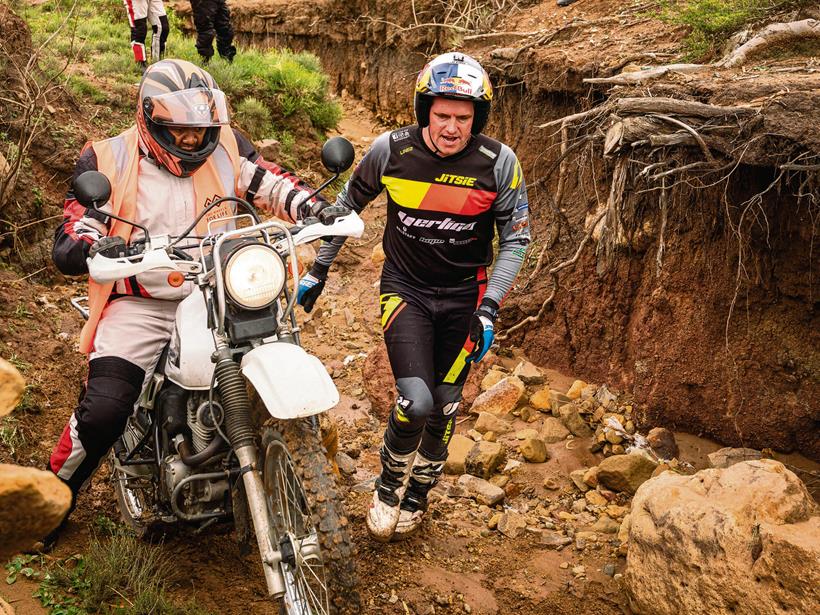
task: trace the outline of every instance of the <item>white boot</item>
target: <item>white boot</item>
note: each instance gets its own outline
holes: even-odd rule
[[[443,470],[444,461],[433,461],[426,458],[421,453],[417,454],[412,467],[408,486],[403,496],[400,508],[399,515],[393,538],[402,539],[410,536],[421,526],[427,507],[427,495],[437,482]]]
[[[408,482],[412,464],[416,455],[415,451],[405,455],[396,455],[384,445],[381,450],[382,472],[376,483],[372,501],[366,517],[366,525],[369,533],[377,542],[388,542],[392,538],[400,515],[400,505]]]

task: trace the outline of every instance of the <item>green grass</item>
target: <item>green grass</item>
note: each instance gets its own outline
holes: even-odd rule
[[[27,442],[27,437],[17,418],[10,416],[0,419],[0,447],[5,448],[13,458],[17,451],[25,446]]]
[[[144,544],[124,531],[117,531],[105,538],[93,538],[86,554],[79,554],[60,560],[47,560],[40,556],[18,556],[5,565],[8,572],[6,582],[12,585],[20,575],[39,582],[39,586],[34,595],[53,615],[83,615],[94,613],[113,615],[208,615],[207,611],[191,599],[180,605],[169,597],[168,589],[172,579],[176,578],[177,564],[163,555],[159,547]]]
[[[256,138],[276,137],[281,131],[294,129],[287,121],[309,123],[302,132],[325,131],[336,126],[341,116],[341,106],[330,97],[328,77],[322,72],[318,57],[308,53],[295,53],[288,50],[262,50],[254,48],[241,48],[233,63],[228,63],[216,56],[207,67],[228,97],[238,124]],[[47,46],[53,55],[43,62],[52,70],[57,70],[69,57],[90,64],[96,76],[108,78],[117,84],[138,82],[140,75],[132,56],[129,43],[129,32],[121,0],[80,0],[66,22],[73,5],[70,0],[56,0],[32,6],[26,3],[18,3],[16,9],[30,25],[34,46],[44,42],[65,22],[61,31]],[[165,56],[200,63],[193,38],[182,34],[180,20],[169,10],[170,33]],[[85,78],[73,75],[66,84],[75,97],[104,105],[109,103],[109,96]],[[269,120],[265,120],[262,106],[266,108]]]
[[[690,31],[685,41],[686,57],[692,60],[701,60],[720,54],[721,48],[730,36],[755,22],[763,20],[769,15],[789,8],[812,4],[815,0],[665,0],[660,16],[668,22],[689,27]]]

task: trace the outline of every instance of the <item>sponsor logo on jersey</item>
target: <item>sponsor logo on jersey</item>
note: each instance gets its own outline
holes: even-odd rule
[[[515,207],[515,211],[519,211],[523,210],[528,209],[528,202],[524,202],[519,204]]]
[[[403,129],[395,132],[391,135],[393,141],[399,141],[407,139],[410,137],[410,131],[407,129]]]
[[[398,214],[399,220],[405,225],[409,227],[430,228],[441,230],[445,230],[457,232],[461,231],[472,230],[478,222],[462,223],[456,222],[449,217],[442,220],[435,220],[412,217],[399,210]]]
[[[399,155],[402,156],[414,150],[413,146],[408,146],[399,151]]]
[[[436,182],[450,184],[461,186],[473,186],[478,178],[472,177],[448,174],[441,174],[433,180]]]
[[[529,223],[528,219],[524,219],[518,221],[514,223],[512,227],[512,231],[515,232],[522,230],[524,228],[528,227]]]
[[[483,154],[491,159],[495,159],[498,155],[494,152],[485,147],[486,146],[481,145],[478,150]]]

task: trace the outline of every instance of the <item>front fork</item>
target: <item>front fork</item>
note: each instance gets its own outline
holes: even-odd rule
[[[285,587],[280,565],[282,558],[281,551],[271,543],[270,522],[261,474],[258,464],[259,455],[250,415],[250,402],[245,381],[226,341],[218,339],[215,355],[215,375],[224,412],[224,423],[229,441],[237,457],[250,513],[256,535],[269,594],[277,598],[284,595]]]

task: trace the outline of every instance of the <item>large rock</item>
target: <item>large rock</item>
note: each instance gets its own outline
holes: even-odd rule
[[[636,492],[639,486],[650,478],[657,464],[641,454],[629,454],[627,455],[614,455],[605,459],[599,464],[597,476],[599,483],[612,490],[632,494]]]
[[[820,612],[820,511],[799,479],[780,463],[772,460],[740,462],[728,468],[703,470],[692,476],[665,473],[642,486],[634,498],[631,512],[626,574],[627,585],[635,612],[656,615],[756,615],[807,614]]]
[[[527,361],[521,361],[516,367],[513,372],[513,375],[521,379],[526,385],[533,385],[542,384],[544,381],[544,375],[538,367]]]
[[[547,445],[565,440],[570,433],[560,420],[554,417],[547,417],[542,425],[539,436]]]
[[[711,468],[727,468],[733,465],[744,461],[759,460],[762,456],[761,452],[757,450],[749,448],[736,448],[726,447],[707,455]]]
[[[487,391],[509,375],[508,374],[498,369],[490,369],[481,381],[480,386],[480,391]]]
[[[465,469],[467,473],[481,478],[488,479],[501,465],[505,458],[504,450],[500,443],[494,442],[481,441],[475,444],[468,453],[465,463]]]
[[[482,434],[491,431],[497,434],[504,434],[512,431],[512,427],[511,423],[493,414],[487,412],[483,412],[479,414],[474,427],[475,430]]]
[[[496,415],[506,415],[517,407],[525,392],[525,387],[523,382],[517,377],[511,376],[503,379],[492,387],[478,396],[472,404],[471,413],[478,414],[485,411]]]
[[[594,434],[580,415],[575,404],[565,404],[559,408],[559,416],[562,422],[572,434],[578,437],[588,437]]]
[[[542,463],[547,460],[548,457],[546,448],[543,441],[537,438],[525,438],[520,444],[520,452],[525,460],[532,463]]]
[[[59,524],[68,510],[71,500],[71,494],[69,488],[51,472],[30,468],[0,463],[0,561],[4,561],[9,557],[23,549],[30,547]]]
[[[492,506],[502,501],[506,495],[502,488],[476,476],[465,474],[460,477],[457,482],[458,486],[464,489],[467,495],[474,498],[478,503]]]
[[[466,460],[470,451],[475,445],[475,441],[461,434],[455,434],[451,439],[448,448],[448,456],[445,463],[444,472],[448,474],[459,475],[463,474],[466,470]]]
[[[9,413],[17,406],[23,395],[25,388],[25,381],[16,368],[5,360],[0,357],[0,416],[4,416]]]

